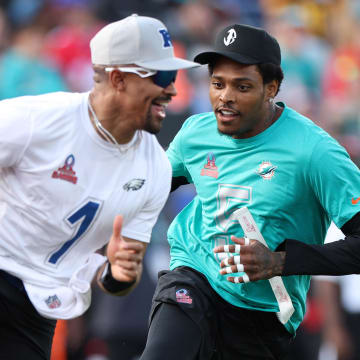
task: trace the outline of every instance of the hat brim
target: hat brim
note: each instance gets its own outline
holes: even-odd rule
[[[139,61],[135,62],[135,64],[151,70],[168,71],[193,68],[201,65],[201,64],[187,60],[175,57],[170,57],[172,58],[160,59],[162,60],[146,61]]]
[[[250,57],[239,54],[236,54],[232,52],[220,51],[218,52],[214,51],[210,51],[208,52],[204,52],[197,55],[193,60],[201,64],[208,64],[213,62],[217,57],[222,56],[229,58],[239,63],[246,64],[256,64],[260,63],[260,61]]]

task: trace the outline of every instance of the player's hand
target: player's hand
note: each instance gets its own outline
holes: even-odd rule
[[[123,222],[123,217],[119,215],[115,217],[113,225],[113,233],[107,247],[107,257],[110,263],[112,275],[116,280],[123,282],[129,282],[136,281],[141,273],[142,267],[142,261],[144,253],[144,244],[138,241],[126,239],[121,235],[121,231]]]
[[[281,275],[285,259],[285,252],[272,252],[260,242],[253,239],[249,240],[248,238],[238,238],[232,235],[231,240],[236,244],[218,246],[213,249],[214,253],[223,253],[225,258],[220,262],[220,274],[225,275],[235,273],[244,272],[243,276],[233,276],[227,277],[228,282],[239,283],[268,279],[278,275]]]

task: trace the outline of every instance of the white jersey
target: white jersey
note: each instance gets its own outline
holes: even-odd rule
[[[112,226],[115,215],[121,214],[125,217],[121,235],[149,243],[152,228],[168,196],[171,179],[171,168],[166,156],[155,136],[143,131],[138,131],[131,142],[123,146],[121,153],[118,147],[103,140],[96,132],[91,123],[88,112],[88,93],[77,94],[69,93],[53,93],[44,95],[23,97],[0,102],[0,268],[22,279],[27,283],[45,287],[68,284],[70,278],[87,260],[91,254],[108,242],[112,233]]]

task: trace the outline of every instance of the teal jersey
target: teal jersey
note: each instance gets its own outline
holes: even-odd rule
[[[360,210],[360,202],[354,205],[352,199],[360,197],[360,171],[337,141],[307,118],[281,103],[277,103],[284,108],[280,118],[262,133],[248,139],[236,139],[219,133],[214,112],[192,116],[186,121],[170,145],[167,154],[172,165],[174,177],[184,176],[195,185],[197,195],[174,220],[167,232],[171,249],[171,269],[181,266],[188,266],[204,274],[215,291],[227,301],[236,306],[249,309],[276,312],[280,310],[268,280],[239,284],[230,283],[220,273],[220,259],[212,251],[216,245],[232,243],[230,239],[231,234],[242,238],[244,232],[232,214],[237,208],[247,206],[270,249],[275,250],[286,238],[295,239],[310,244],[322,244],[331,219],[340,228]],[[290,276],[282,278],[294,305],[295,312],[285,326],[293,334],[304,317],[306,297],[310,281],[310,276]]]

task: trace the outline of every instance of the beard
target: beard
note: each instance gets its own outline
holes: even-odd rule
[[[217,128],[218,134],[221,136],[235,138],[240,138],[245,134],[249,132],[250,130],[245,129],[243,130],[225,131],[221,131],[219,128]]]
[[[231,137],[235,135],[238,135],[234,132],[225,132],[221,131],[218,127],[217,130],[217,131],[220,136],[227,137]]]
[[[145,123],[143,129],[151,134],[155,134],[159,133],[160,129],[161,129],[162,121],[157,121],[157,120],[153,118],[151,111],[151,107],[150,107],[146,115],[145,119]]]
[[[158,133],[160,129],[156,128],[155,127],[153,123],[152,118],[151,109],[149,109],[146,115],[145,122],[144,130],[152,134],[156,134]]]
[[[236,138],[240,138],[245,134],[252,130],[251,129],[250,127],[246,127],[238,129],[230,129],[220,130],[218,126],[217,129],[217,131],[220,136],[227,137]]]

